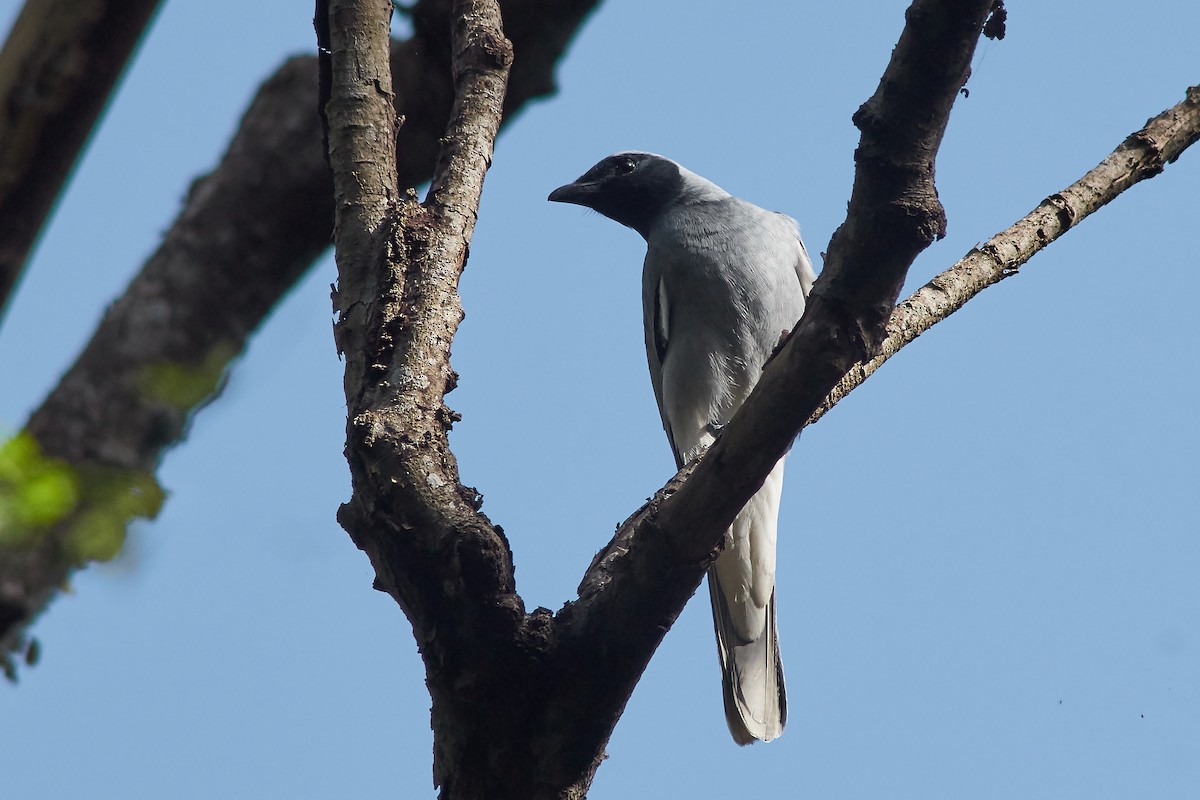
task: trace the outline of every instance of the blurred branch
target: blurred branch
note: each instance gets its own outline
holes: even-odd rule
[[[1143,128],[1127,137],[1107,158],[1068,187],[1042,201],[1033,211],[971,252],[899,304],[888,323],[886,337],[876,356],[851,368],[809,420],[808,425],[815,422],[898,351],[940,321],[951,315],[984,289],[1016,273],[1034,255],[1096,211],[1139,182],[1158,175],[1200,137],[1200,86],[1188,87],[1184,100],[1148,121]]]
[[[34,242],[143,33],[159,5],[159,0],[27,0],[0,52],[0,221],[0,322]]]
[[[218,169],[192,186],[180,215],[136,278],[107,311],[87,347],[26,424],[44,460],[70,467],[80,484],[91,482],[87,476],[110,475],[107,508],[127,507],[116,499],[154,485],[153,476],[163,452],[184,437],[189,416],[218,389],[227,364],[240,352],[252,330],[325,247],[333,210],[322,160],[315,112],[315,60],[303,58],[289,61],[258,92]],[[0,539],[0,653],[20,648],[23,629],[65,583],[71,571],[98,555],[95,549],[70,544],[111,535],[116,523],[118,549],[128,517],[96,526],[96,509],[82,498],[51,524],[14,536],[11,519],[4,520],[7,535]]]
[[[112,555],[113,521],[118,516],[117,547],[131,516],[153,514],[159,493],[152,476],[163,453],[184,437],[189,417],[212,397],[226,369],[267,314],[329,245],[333,219],[332,184],[321,146],[316,57],[303,56],[289,60],[258,90],[217,170],[195,182],[176,221],[126,292],[110,307],[85,350],[27,423],[37,457],[14,445],[18,464],[37,464],[37,475],[63,476],[65,466],[74,477],[51,483],[61,489],[51,494],[66,508],[48,522],[42,513],[28,514],[0,473],[0,658],[25,649],[25,630],[77,568],[101,553]],[[397,112],[408,120],[395,141],[400,184],[412,187],[429,180],[451,102],[448,37],[443,34],[392,44],[392,70]],[[597,0],[520,0],[512,3],[523,59],[513,70],[505,106],[506,122],[531,99],[553,92],[555,64]],[[424,0],[413,11],[422,15],[449,14],[443,1]],[[30,508],[54,508],[55,502]]]

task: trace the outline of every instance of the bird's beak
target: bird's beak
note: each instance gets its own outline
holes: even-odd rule
[[[582,205],[587,205],[589,199],[596,193],[596,185],[591,183],[582,183],[577,181],[557,188],[548,195],[548,200],[552,202],[572,203]]]

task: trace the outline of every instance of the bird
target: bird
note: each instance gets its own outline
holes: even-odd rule
[[[629,150],[602,159],[579,178],[550,192],[548,200],[585,206],[641,234],[647,246],[642,275],[643,322],[649,372],[664,429],[679,469],[704,452],[753,389],[767,360],[801,316],[816,276],[795,220],[781,213],[768,211],[739,198],[663,155]],[[775,587],[777,526],[784,468],[782,457],[725,533],[724,547],[707,574],[722,680],[725,716],[734,741],[741,745],[775,739],[783,732],[787,716],[786,693],[777,632]]]

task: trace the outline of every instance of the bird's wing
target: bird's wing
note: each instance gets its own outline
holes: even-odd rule
[[[804,299],[808,298],[816,278],[811,259],[803,242],[797,221],[787,215],[776,211],[776,214],[786,220],[799,245],[799,255],[795,262],[794,268],[801,285],[801,289]]]
[[[651,380],[662,423],[678,468],[683,466],[682,455],[677,447],[664,402],[663,387],[663,364],[666,356],[670,334],[671,305],[662,274],[662,264],[653,251],[648,251],[643,269],[643,313],[644,331],[647,359]]]
[[[708,263],[695,253],[650,245],[643,271],[643,321],[648,365],[660,415],[679,468],[696,456],[714,440],[714,427],[725,423],[742,398],[745,364],[738,356],[735,331],[746,326],[736,324],[727,287],[712,285],[705,276],[694,273],[698,263]]]

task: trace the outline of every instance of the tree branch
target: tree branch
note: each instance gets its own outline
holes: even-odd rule
[[[313,58],[289,60],[260,90],[217,170],[193,184],[184,207],[161,244],[123,294],[106,312],[87,347],[26,424],[41,457],[68,470],[79,497],[48,525],[14,526],[9,519],[0,542],[0,653],[20,648],[23,630],[59,590],[72,570],[92,560],[112,557],[120,547],[126,523],[134,516],[153,516],[159,497],[153,474],[164,451],[184,437],[189,417],[218,390],[226,368],[270,309],[326,246],[332,208],[316,125]]]
[[[160,0],[27,0],[0,53],[0,218],[5,224],[0,229],[0,322],[34,242],[146,27],[157,9]]]
[[[653,651],[699,583],[727,526],[791,443],[812,412],[849,368],[879,347],[887,318],[911,261],[944,229],[944,216],[933,185],[934,161],[953,101],[966,78],[971,56],[990,7],[990,0],[917,0],[908,11],[906,27],[874,96],[854,116],[863,136],[856,154],[856,180],[846,221],[833,238],[824,270],[802,319],[788,342],[768,366],[753,392],[705,457],[684,470],[626,522],[584,575],[578,602],[566,606],[553,621],[558,650],[569,662],[574,680],[559,688],[553,712],[576,706],[573,725],[584,719],[594,730],[613,725]]]
[[[907,216],[915,232],[939,233],[941,223],[931,182],[915,191],[904,184],[895,184],[894,202],[861,202],[860,188],[882,200],[877,176],[864,176],[864,170],[879,169],[873,135],[885,136],[890,147],[904,139],[899,130],[882,131],[872,124],[877,104],[888,102],[879,92],[856,116],[865,140],[855,156],[860,168],[847,222],[836,235],[813,303],[786,346],[768,366],[752,395],[706,455],[685,468],[621,526],[611,542],[597,555],[581,583],[579,602],[567,605],[554,622],[564,640],[576,643],[581,671],[604,651],[604,672],[611,676],[617,664],[639,657],[637,636],[653,642],[672,624],[679,608],[661,595],[689,596],[696,588],[714,543],[713,530],[719,534],[802,426],[815,420],[896,351],[987,286],[1012,273],[1032,255],[1133,184],[1156,175],[1200,137],[1200,90],[1193,86],[1184,101],[1151,120],[1092,171],[957,264],[896,308],[883,336],[879,330],[879,309],[891,302],[914,255],[873,251],[869,240],[856,258],[835,249],[849,241],[844,232],[872,219],[871,235],[892,242]],[[894,78],[896,63],[916,58],[904,50],[908,32],[928,19],[914,3],[907,30],[880,87],[900,91],[905,86]],[[892,277],[846,280],[842,265],[881,263]],[[908,178],[919,184],[932,177],[932,157],[924,161],[896,154],[893,159],[915,165]],[[878,356],[860,358],[845,375],[848,356],[857,347],[869,355],[870,342],[882,339]],[[592,697],[578,689],[574,696],[563,692],[562,705],[588,703]],[[933,132],[923,136],[925,153],[937,146]],[[943,92],[955,84],[949,71],[939,81]],[[923,196],[923,214],[917,215],[909,200]],[[890,216],[895,229],[881,230],[878,226]],[[899,92],[891,102],[913,103]],[[907,106],[919,119],[922,115],[913,104]],[[641,667],[633,662],[626,667],[633,673]],[[820,397],[831,386],[829,400]]]
[[[6,655],[26,648],[25,630],[76,570],[92,559],[111,557],[123,539],[125,525],[132,517],[152,515],[161,499],[152,474],[164,452],[184,437],[190,416],[211,399],[227,367],[271,309],[329,245],[333,216],[331,181],[322,148],[317,103],[317,58],[291,58],[259,89],[217,170],[195,182],[179,215],[159,247],[121,297],[111,306],[87,347],[26,425],[32,437],[0,452],[38,480],[56,477],[62,506],[49,514],[19,514],[13,495],[19,488],[0,484],[0,662],[13,669]],[[449,74],[438,66],[448,61],[448,36],[392,43],[392,69],[397,111],[408,120],[396,139],[397,171],[403,186],[428,181],[452,101]],[[553,92],[555,64],[597,0],[514,2],[514,28],[524,57],[514,69],[505,108],[507,122],[530,100]],[[424,16],[449,14],[443,0],[423,0],[414,11]]]
[[[353,424],[364,446],[350,458],[374,486],[344,509],[343,520],[375,563],[381,586],[394,594],[412,620],[425,661],[434,705],[435,773],[446,797],[580,797],[586,792],[613,727],[649,658],[698,584],[727,525],[825,397],[853,365],[872,356],[887,338],[886,323],[914,257],[944,231],[945,219],[933,182],[934,162],[954,98],[965,80],[974,46],[992,2],[918,0],[877,92],[854,117],[864,136],[856,155],[858,170],[847,220],[834,237],[824,273],[803,319],[742,409],[704,458],[684,470],[626,523],[585,574],[579,597],[555,616],[540,608],[521,619],[521,602],[512,586],[511,558],[502,534],[481,515],[468,513],[449,451],[443,449],[442,389],[453,385],[435,370],[397,371],[379,386],[420,378],[412,419],[398,420],[393,407],[380,406]],[[446,284],[441,307],[453,322],[438,330],[451,334],[460,312]],[[393,250],[411,257],[425,253],[407,232]],[[420,233],[422,209],[410,201],[400,215]],[[427,308],[405,285],[400,308]],[[424,273],[410,268],[402,280],[411,282]],[[441,369],[443,349],[430,363]],[[380,351],[394,364],[395,350]]]
[[[1175,162],[1185,149],[1200,139],[1200,86],[1187,88],[1185,100],[1149,120],[1143,128],[1129,136],[1103,161],[1065,189],[1044,199],[1032,212],[969,253],[948,269],[938,275],[897,306],[887,325],[887,335],[878,353],[868,361],[855,364],[813,414],[807,424],[813,424],[896,353],[941,320],[951,315],[984,289],[1016,273],[1034,255],[1129,188],[1162,172],[1166,165]]]
[[[934,4],[917,4],[908,14],[909,25],[874,98],[855,116],[864,136],[856,156],[859,168],[847,222],[836,235],[812,304],[786,346],[769,365],[753,393],[704,458],[687,466],[627,521],[594,560],[581,583],[579,601],[567,605],[554,621],[558,652],[576,650],[572,663],[580,682],[563,688],[560,709],[594,704],[596,714],[608,709],[596,697],[598,684],[615,693],[607,702],[621,701],[614,673],[639,675],[643,643],[656,644],[680,610],[675,601],[694,592],[720,534],[795,435],[868,375],[857,373],[864,361],[873,367],[984,288],[1016,270],[1037,251],[1133,184],[1157,174],[1200,137],[1200,90],[1189,88],[1187,99],[1147,123],[1095,169],[960,262],[896,309],[883,336],[879,309],[891,306],[909,263],[944,225],[931,180],[939,130],[921,130],[924,116],[910,90],[928,81],[938,85],[942,104],[955,86],[953,69],[902,81],[895,67],[921,59],[906,49],[919,46],[927,53],[957,51],[919,35]],[[873,120],[890,116],[889,103],[898,103],[912,112],[917,135],[875,125]],[[850,352],[868,353],[882,339],[879,356],[859,359],[853,372],[844,373]],[[866,222],[875,241],[861,242],[844,234]],[[844,277],[875,263],[885,270],[884,276]],[[911,164],[907,179],[888,184],[896,165]],[[880,164],[879,145],[897,149]],[[893,253],[878,249],[878,241],[892,241]],[[901,236],[903,225],[911,225],[910,240]],[[828,401],[821,393],[836,384]],[[604,666],[589,673],[590,663]]]
[[[705,458],[684,470],[629,520],[584,576],[579,598],[554,616],[542,608],[525,615],[504,533],[478,512],[477,496],[462,484],[445,436],[454,417],[442,400],[456,380],[448,362],[450,343],[461,316],[456,288],[498,119],[507,54],[494,5],[486,0],[463,0],[454,7],[430,1],[415,21],[422,43],[393,50],[391,76],[408,121],[398,137],[416,136],[392,155],[391,89],[378,44],[363,62],[346,46],[339,51],[343,125],[361,111],[378,149],[333,136],[342,199],[349,201],[339,218],[338,346],[347,353],[348,451],[356,492],[338,516],[375,565],[379,584],[405,608],[425,660],[434,707],[435,773],[446,797],[581,797],[587,790],[613,726],[655,648],[698,584],[723,530],[836,381],[888,339],[884,328],[911,260],[945,224],[932,182],[934,157],[989,2],[918,0],[875,97],[855,117],[863,135],[851,212],[829,248],[830,258],[810,309],[737,418]],[[29,426],[45,451],[138,479],[117,482],[125,495],[155,493],[144,481],[265,312],[302,270],[307,252],[322,249],[332,208],[323,168],[296,179],[320,201],[284,186],[285,201],[317,205],[307,231],[257,219],[247,242],[232,221],[269,207],[261,194],[282,157],[308,166],[319,137],[312,114],[303,147],[269,150],[248,180],[256,193],[220,210],[218,173],[194,187],[183,215],[154,259],[179,259],[178,267],[144,271],[110,313],[83,356]],[[78,560],[66,554],[66,534],[54,533],[17,552],[0,540],[0,629],[17,636]],[[404,105],[404,85],[413,86],[428,112],[449,106],[449,84],[438,83],[437,58],[453,66],[457,100],[431,191],[423,205],[397,188],[421,182],[405,172],[404,162],[432,164],[443,117]],[[363,13],[340,21],[340,41],[369,28],[373,42],[386,36],[379,0],[339,0],[334,7]],[[519,42],[505,109],[511,112],[521,91],[542,91],[549,83],[517,82],[544,44],[522,49]],[[211,245],[186,226],[189,213],[200,220],[208,202],[219,241]],[[104,416],[135,402],[134,421],[107,437]],[[265,247],[295,247],[293,261],[283,265],[257,251]],[[314,60],[304,59],[307,85],[303,111],[315,104]],[[454,51],[428,44],[439,40],[451,18],[456,26]],[[242,291],[261,296],[254,302],[227,312],[223,304]],[[225,292],[204,293],[200,283],[215,276]],[[229,273],[229,263],[251,264],[245,275]],[[556,16],[544,28],[552,40],[562,21]],[[241,261],[215,258],[232,246]],[[370,79],[354,83],[352,72],[361,66]],[[259,269],[279,274],[259,286]],[[514,42],[523,23],[508,21]],[[537,27],[536,11],[519,18]]]
[[[335,176],[339,276],[337,342],[347,359],[345,386],[348,406],[347,451],[354,489],[351,501],[342,507],[338,519],[375,565],[378,587],[392,594],[409,617],[426,665],[435,735],[434,776],[445,797],[495,797],[498,785],[530,797],[529,758],[490,758],[493,770],[480,770],[479,755],[507,747],[528,748],[511,713],[489,713],[507,698],[510,707],[522,695],[506,683],[523,675],[514,646],[525,610],[515,591],[512,556],[502,532],[478,512],[478,495],[463,486],[446,436],[455,417],[442,401],[457,379],[449,366],[450,346],[462,316],[457,291],[500,118],[513,48],[502,32],[499,6],[491,0],[457,0],[451,19],[455,101],[429,194],[422,205],[412,192],[397,202],[394,176],[377,146],[391,131],[385,52],[375,43],[386,34],[389,0],[330,0],[331,98],[328,108],[330,159]]]

